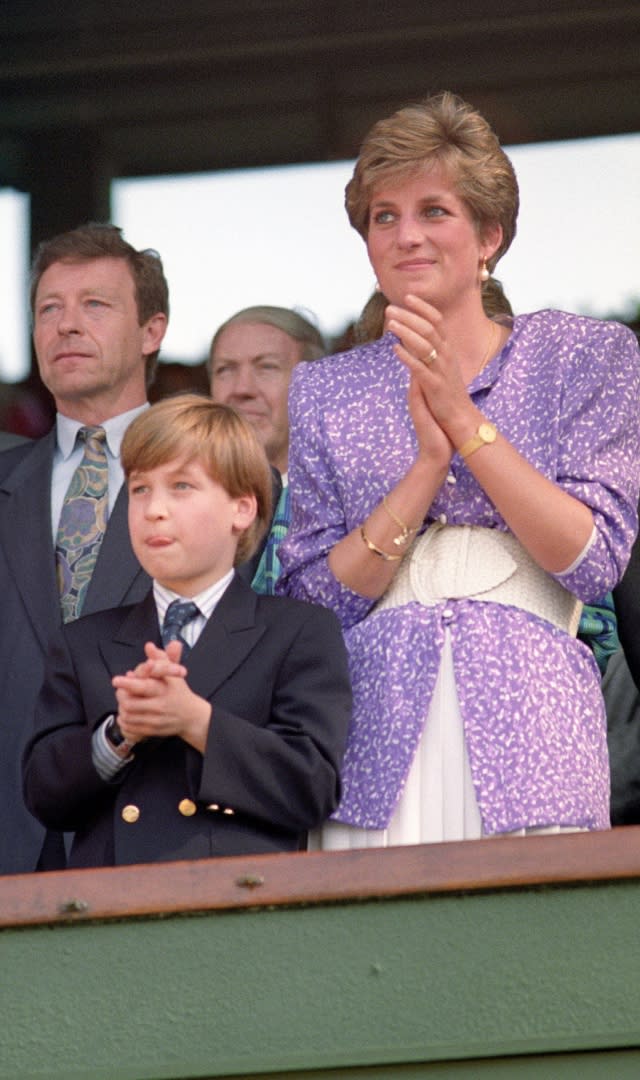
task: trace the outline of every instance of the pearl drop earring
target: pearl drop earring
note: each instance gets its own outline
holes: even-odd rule
[[[490,277],[490,272],[487,266],[487,261],[485,256],[482,261],[482,265],[479,274],[480,279],[483,284],[488,281]]]

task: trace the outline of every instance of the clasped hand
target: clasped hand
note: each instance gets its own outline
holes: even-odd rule
[[[112,679],[118,705],[118,724],[128,743],[133,744],[150,737],[178,736],[203,752],[211,713],[210,704],[191,690],[186,681],[187,669],[180,661],[182,647],[180,642],[173,641],[163,649],[148,641],[144,648],[146,659],[134,669]]]
[[[400,339],[394,348],[399,359],[408,369],[411,375],[408,399],[409,409],[421,451],[448,464],[454,450],[451,434],[466,411],[473,408],[457,361],[452,355],[444,333],[443,321],[440,312],[425,300],[413,295],[407,295],[404,306],[389,305],[386,310],[384,326]]]

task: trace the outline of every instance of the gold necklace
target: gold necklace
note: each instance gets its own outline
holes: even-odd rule
[[[494,332],[496,330],[499,338],[499,329],[496,323],[492,321],[489,335],[489,339],[487,348],[475,377],[476,378],[481,373],[488,362],[492,353],[492,346],[495,336]]]

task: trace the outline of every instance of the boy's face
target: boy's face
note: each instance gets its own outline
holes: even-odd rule
[[[256,513],[256,499],[252,494],[233,499],[220,484],[212,480],[199,461],[179,459],[144,472],[135,470],[128,479],[129,505],[129,528],[133,549],[142,567],[164,586],[187,598],[194,596],[224,576],[233,566],[239,536],[252,522]]]

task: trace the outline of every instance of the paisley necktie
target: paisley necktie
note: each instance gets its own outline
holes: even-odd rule
[[[95,566],[99,550],[106,528],[108,516],[108,467],[105,441],[106,433],[103,427],[81,427],[77,437],[84,442],[84,455],[72,478],[63,502],[56,540],[56,570],[63,620],[66,624],[80,615]]]

